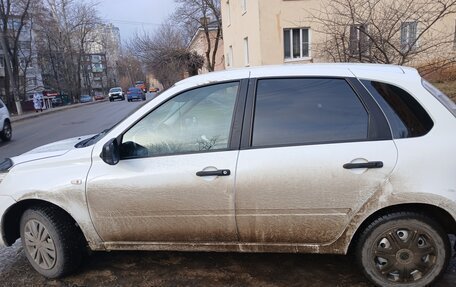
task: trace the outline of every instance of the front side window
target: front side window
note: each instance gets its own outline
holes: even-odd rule
[[[288,60],[304,58],[310,58],[310,32],[308,28],[297,28],[295,29],[284,29],[284,56],[285,60]]]
[[[301,79],[270,79],[258,81],[253,130],[252,144],[254,147],[321,143],[335,142],[358,141],[366,140],[368,136],[368,115],[363,105],[349,84],[343,79],[326,79],[305,78]]]
[[[363,85],[367,88],[370,93],[375,99],[385,114],[389,122],[394,138],[406,138],[423,136],[429,132],[433,126],[433,121],[423,108],[409,93],[398,87],[389,84],[367,80],[362,80]]]
[[[181,94],[164,103],[141,120],[126,132],[123,137],[121,147],[121,156],[125,159],[129,158],[144,157],[222,150],[226,150],[229,146],[229,139],[233,114],[239,83],[227,83],[198,88]]]

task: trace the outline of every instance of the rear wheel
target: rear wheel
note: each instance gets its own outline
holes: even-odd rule
[[[12,128],[10,123],[7,119],[4,123],[3,129],[1,133],[0,134],[0,138],[4,141],[10,141],[12,137]]]
[[[380,217],[367,227],[361,235],[357,249],[357,260],[365,275],[377,286],[402,286],[406,287],[427,286],[443,275],[449,263],[451,252],[449,237],[436,222],[421,214],[410,212],[399,212]]]
[[[25,211],[21,218],[20,225],[21,240],[27,258],[36,271],[49,278],[58,278],[73,272],[80,264],[82,260],[84,239],[80,231],[70,217],[65,213],[57,208],[49,207],[34,207]]]

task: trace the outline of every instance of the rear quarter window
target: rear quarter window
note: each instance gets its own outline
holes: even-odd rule
[[[409,138],[422,136],[428,133],[432,128],[434,124],[431,118],[422,106],[416,101],[414,97],[404,90],[396,86],[390,84],[368,80],[360,80],[375,99],[385,114],[390,125],[394,138]]]

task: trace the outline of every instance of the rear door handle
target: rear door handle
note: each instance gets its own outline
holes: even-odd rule
[[[365,168],[369,169],[378,168],[382,168],[384,165],[382,161],[371,161],[373,162],[361,163],[347,163],[343,165],[343,168],[346,169],[350,169]]]
[[[199,171],[195,174],[200,177],[209,176],[229,176],[231,172],[230,171],[229,169],[222,169],[224,170],[208,171]]]

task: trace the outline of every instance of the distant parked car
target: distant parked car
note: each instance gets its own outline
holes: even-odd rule
[[[151,86],[149,89],[149,91],[150,93],[154,93],[159,91],[159,88]]]
[[[92,97],[89,95],[82,95],[80,98],[80,103],[84,103],[91,102],[93,101]]]
[[[0,137],[3,141],[10,141],[12,136],[12,130],[9,112],[5,104],[0,100],[0,122],[1,126]]]
[[[63,100],[61,96],[54,96],[56,97],[52,98],[51,103],[52,101],[52,105],[53,107],[62,106],[64,104]]]
[[[124,92],[123,92],[121,87],[114,87],[116,88],[111,88],[108,95],[109,97],[109,101],[114,101],[116,99],[125,100],[125,97]]]
[[[141,89],[145,94],[146,90],[146,86],[144,82],[145,81],[138,81],[136,82],[135,83],[135,87]]]
[[[104,100],[105,98],[104,94],[101,92],[96,92],[94,96],[94,99],[97,100]]]
[[[127,94],[127,100],[130,102],[134,100],[141,100],[145,101],[146,99],[144,92],[139,88],[132,87],[128,89]]]

